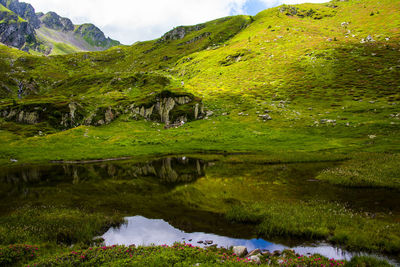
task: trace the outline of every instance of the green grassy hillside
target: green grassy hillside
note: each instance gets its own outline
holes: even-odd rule
[[[103,52],[81,53],[63,56],[37,57],[1,46],[0,61],[1,76],[0,89],[2,98],[0,108],[47,106],[57,114],[57,106],[64,106],[74,101],[89,111],[99,108],[121,108],[125,105],[142,101],[163,90],[191,93],[202,99],[209,113],[208,119],[192,122],[178,129],[166,130],[152,122],[133,120],[122,114],[110,125],[101,127],[83,126],[61,132],[46,121],[33,125],[25,125],[3,119],[1,137],[6,145],[2,147],[1,163],[6,164],[13,156],[21,161],[114,157],[139,154],[208,151],[243,151],[275,153],[283,158],[289,153],[318,152],[317,159],[321,153],[347,153],[355,151],[376,152],[398,152],[400,147],[399,133],[400,69],[398,60],[400,56],[399,35],[400,1],[353,0],[279,7],[266,10],[253,17],[245,16],[228,17],[191,27],[178,27],[157,40],[138,43],[132,46],[115,47]],[[21,100],[16,96],[20,81],[25,89]],[[46,156],[35,152],[38,146],[47,148]],[[84,138],[81,132],[89,132],[93,138]],[[74,140],[67,143],[63,140]]]

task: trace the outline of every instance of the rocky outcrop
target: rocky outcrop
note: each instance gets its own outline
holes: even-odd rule
[[[43,15],[40,19],[43,24],[44,25],[48,28],[60,31],[68,32],[69,31],[73,31],[75,27],[74,26],[71,20],[67,18],[64,18],[60,16],[54,12],[48,12],[47,14]]]
[[[148,100],[145,104],[139,104],[135,103],[111,107],[99,107],[92,112],[87,111],[82,105],[76,102],[65,103],[17,104],[11,105],[0,110],[0,116],[10,121],[27,124],[35,124],[43,122],[47,122],[57,129],[67,129],[83,125],[102,126],[110,123],[123,114],[127,115],[133,119],[138,119],[143,118],[147,120],[163,123],[167,125],[181,125],[189,121],[200,119],[205,115],[204,108],[201,99],[197,98],[189,94],[177,94],[167,91],[165,91]]]
[[[157,121],[167,125],[179,123],[185,123],[189,121],[200,119],[205,115],[204,111],[204,107],[200,99],[198,99],[191,95],[181,95],[172,93],[168,91],[165,91],[156,96],[153,100],[148,103],[141,105],[131,105],[125,113],[132,113],[134,118],[142,117],[148,120]]]
[[[164,34],[158,42],[163,42],[173,40],[177,40],[182,39],[189,33],[194,31],[198,31],[206,27],[206,25],[204,24],[197,24],[199,25],[189,26],[181,26],[177,27],[170,31]]]
[[[95,112],[90,113],[84,120],[83,123],[85,125],[101,126],[107,124],[108,124],[115,120],[121,113],[115,109],[111,107],[102,107],[96,109]]]
[[[1,4],[19,16],[27,21],[30,25],[32,28],[36,29],[40,27],[40,22],[35,12],[35,9],[30,4],[22,2],[20,2],[17,0],[0,0],[0,4]]]
[[[190,40],[183,43],[178,44],[179,46],[186,45],[196,42],[202,39],[211,35],[211,33],[209,32],[205,32],[191,39]]]
[[[54,128],[59,129],[66,129],[75,127],[80,125],[84,117],[85,112],[81,105],[77,103],[72,102],[67,104],[64,103],[56,104],[43,103],[39,104],[12,105],[0,111],[0,116],[8,121],[12,121],[25,124],[37,124],[42,122],[46,122],[53,126]]]
[[[34,43],[36,39],[35,40],[34,30],[29,23],[20,18],[19,16],[12,12],[3,11],[5,12],[0,12],[0,21],[3,21],[0,25],[0,42],[1,42],[9,46],[17,47],[15,48],[26,50],[26,45],[29,44]]]
[[[9,111],[3,111],[1,115],[6,119],[9,120],[13,120],[20,123],[29,124],[35,124],[39,122],[39,116],[38,112],[34,111],[30,112],[30,111],[19,110],[13,109]]]

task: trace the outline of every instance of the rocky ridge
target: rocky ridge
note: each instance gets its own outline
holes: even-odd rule
[[[60,16],[54,12],[48,12],[48,13],[41,16],[40,18],[41,24],[51,29],[65,31],[63,32],[69,31],[73,31],[75,27],[70,19],[66,18]]]
[[[109,48],[120,44],[119,42],[105,36],[104,34],[99,28],[92,24],[83,24],[75,27],[77,28],[74,30],[74,34],[78,36],[83,38],[85,40],[90,44],[97,47],[102,47]]]
[[[199,31],[207,26],[204,24],[197,24],[199,25],[189,26],[181,26],[177,27],[170,31],[166,33],[160,38],[158,42],[162,42],[176,40],[182,39],[188,34],[191,32],[195,31]]]
[[[62,17],[53,11],[46,14],[41,13],[35,13],[35,9],[29,4],[15,0],[0,0],[0,42],[5,44],[25,51],[34,50],[47,54],[53,50],[54,46],[53,41],[58,43],[63,42],[68,45],[74,47],[78,51],[93,51],[104,50],[120,44],[119,42],[106,37],[99,28],[92,24],[86,24],[75,26],[70,19]],[[78,40],[82,40],[88,44],[82,47],[75,47],[77,42],[70,43],[70,40],[53,40],[52,36],[43,36],[43,30],[40,36],[35,31],[43,28],[49,29],[64,33],[69,33]]]
[[[31,24],[26,21],[16,14],[6,9],[0,5],[0,42],[5,44],[11,46],[15,47],[24,51],[28,51],[29,49],[28,44],[36,41],[35,35],[35,31]]]

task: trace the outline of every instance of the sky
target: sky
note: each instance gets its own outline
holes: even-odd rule
[[[192,25],[227,16],[240,14],[253,15],[267,8],[278,6],[282,4],[292,4],[308,2],[317,3],[326,2],[329,0],[111,0],[21,0],[21,2],[27,2],[33,5],[37,12],[44,12],[53,11],[57,13],[61,16],[70,18],[74,24],[93,23],[103,31],[105,35],[119,41],[124,44],[132,44],[138,41],[142,41],[154,39],[161,37],[164,33],[175,27],[182,25]]]

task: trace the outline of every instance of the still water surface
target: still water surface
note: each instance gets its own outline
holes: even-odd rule
[[[290,164],[264,164],[259,160],[255,162],[251,160],[227,160],[223,157],[214,156],[212,160],[186,157],[171,157],[148,160],[141,162],[128,160],[109,162],[97,162],[82,164],[52,164],[41,166],[21,166],[0,170],[0,215],[8,214],[14,209],[27,203],[40,205],[50,203],[57,206],[78,207],[106,213],[118,212],[127,216],[127,223],[118,228],[111,228],[103,235],[107,244],[143,245],[156,244],[170,244],[183,241],[201,246],[198,241],[212,240],[215,245],[226,247],[237,245],[246,245],[249,249],[258,248],[272,250],[280,250],[287,247],[293,247],[299,254],[318,253],[331,258],[350,259],[353,254],[323,243],[307,244],[292,240],[282,240],[271,242],[256,237],[254,226],[233,224],[227,221],[223,216],[204,210],[204,206],[211,210],[221,204],[241,201],[276,200],[332,201],[344,204],[350,208],[370,214],[380,213],[391,214],[395,220],[400,220],[400,193],[392,190],[347,188],[330,185],[315,179],[320,171],[342,164],[337,162]]]
[[[106,245],[151,245],[172,245],[176,242],[183,242],[197,246],[203,247],[211,245],[228,248],[231,246],[246,246],[249,251],[259,248],[271,251],[282,250],[289,247],[284,245],[278,244],[257,238],[247,239],[242,239],[208,233],[198,232],[189,233],[175,228],[165,221],[161,219],[150,219],[140,216],[126,218],[126,224],[117,228],[111,228],[102,236],[105,240]],[[329,258],[342,259],[350,259],[354,254],[340,249],[324,243],[315,243],[313,244],[291,247],[297,253],[305,255],[309,253],[313,254],[318,253]],[[208,241],[212,241],[212,244],[204,244]]]

